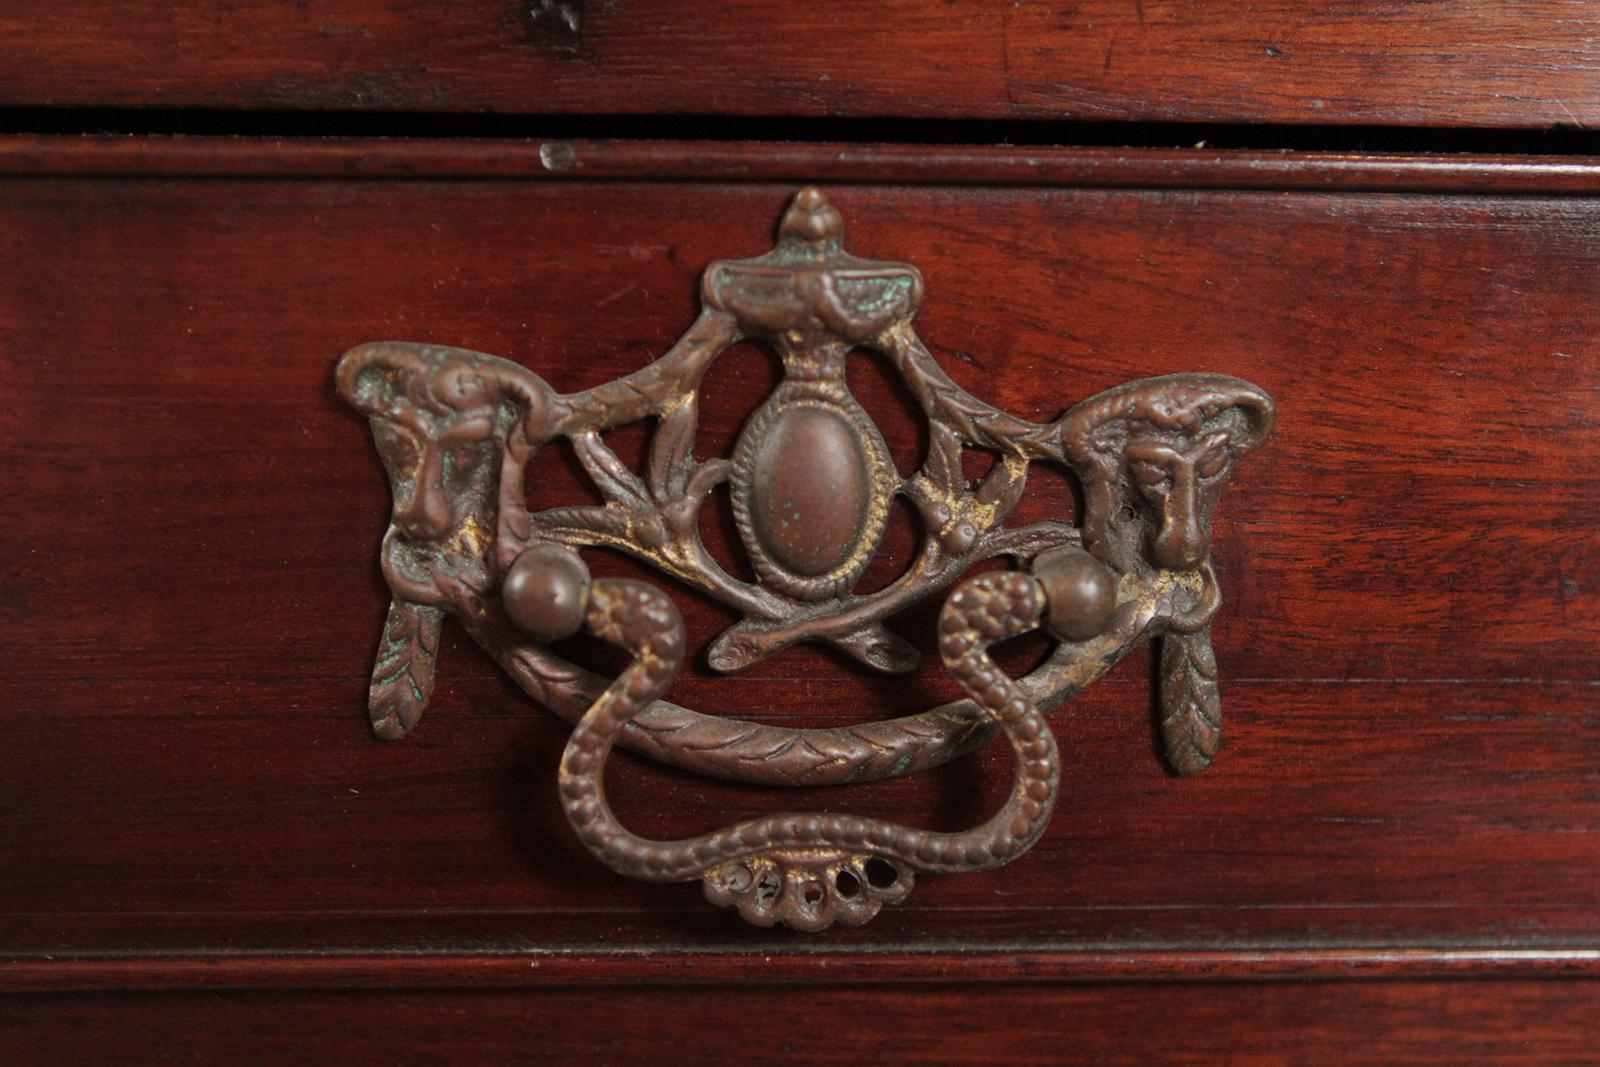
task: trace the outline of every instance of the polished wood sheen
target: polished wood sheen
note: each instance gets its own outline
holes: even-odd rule
[[[1241,5],[1231,0],[1036,0],[1017,4],[977,0],[781,3],[764,0],[593,0],[585,4],[503,0],[331,0],[223,5],[195,0],[152,5],[125,0],[9,0],[0,13],[0,105],[321,109],[345,111],[936,117],[1506,127],[1591,126],[1600,120],[1600,46],[1591,9],[1581,0],[1326,3],[1278,0]],[[558,6],[584,9],[575,34],[538,15]]]
[[[537,149],[507,150],[508,172],[437,146],[0,142],[0,443],[12,513],[0,528],[0,983],[30,992],[0,1003],[0,1046],[69,1059],[70,1041],[119,1035],[131,1057],[160,1052],[152,1007],[189,1022],[198,1060],[240,1049],[246,1036],[320,1028],[372,1056],[486,1049],[495,1019],[556,1050],[623,1052],[645,1042],[640,1018],[686,1019],[725,998],[652,990],[607,1028],[581,1010],[582,996],[462,990],[544,963],[627,985],[654,967],[717,979],[741,990],[694,1030],[710,1051],[748,1043],[751,1021],[792,1052],[821,1053],[821,1032],[880,1035],[909,1060],[1072,1056],[1108,1047],[1135,1063],[1231,1049],[1237,1062],[1372,1054],[1387,1062],[1582,1060],[1600,1014],[1600,182],[1591,163],[1305,159],[1011,149],[951,161],[951,180],[901,152],[864,146],[860,160],[788,145],[769,171],[684,181],[698,159],[736,168],[729,146],[654,146],[605,158],[603,173],[536,166]],[[928,282],[918,330],[951,375],[975,394],[1034,420],[1142,374],[1200,370],[1258,381],[1279,403],[1277,439],[1233,474],[1214,557],[1229,599],[1215,630],[1229,732],[1205,775],[1180,781],[1161,769],[1150,741],[1152,662],[1135,656],[1052,721],[1062,746],[1062,806],[1048,833],[1016,865],[979,879],[930,877],[869,927],[829,931],[796,953],[794,935],[746,929],[687,887],[644,887],[618,880],[584,853],[561,814],[552,775],[570,728],[530,703],[450,624],[445,629],[432,707],[410,738],[380,743],[363,708],[375,638],[389,598],[371,562],[390,510],[366,426],[336,399],[332,363],[367,338],[436,340],[510,355],[565,392],[642,366],[695,314],[698,271],[713,257],[757,253],[792,188],[790,170],[860,167],[830,183],[853,249],[915,259]],[[956,830],[1003,800],[1010,767],[997,748],[928,774],[843,790],[774,793],[697,779],[619,755],[606,781],[622,818],[657,837],[699,832],[732,819],[816,806]],[[671,695],[692,705],[785,725],[829,725],[923,707],[957,695],[936,668],[906,679],[874,677],[818,647],[715,677],[698,657],[730,614],[683,593],[691,662]],[[707,375],[697,452],[724,455],[778,378],[776,359],[737,349]],[[920,422],[894,377],[868,355],[851,356],[850,385],[904,472],[921,462]],[[528,479],[537,506],[593,498],[579,466],[558,455]],[[896,510],[864,588],[893,578],[919,532]],[[1030,480],[1029,515],[1072,517],[1076,502],[1047,468]],[[828,1027],[780,1025],[757,1010],[801,989]],[[1190,977],[1153,998],[1074,983],[1119,976]],[[938,1052],[927,1018],[979,1017],[995,1024]],[[731,569],[743,566],[725,499],[704,535]],[[893,989],[920,957],[979,960],[927,973],[932,989]],[[1394,981],[1285,984],[1270,978],[1386,973]],[[622,659],[578,640],[572,657],[614,674]],[[1045,644],[997,650],[1008,670],[1027,669]],[[631,563],[593,552],[597,576],[641,577]],[[394,988],[337,997],[296,989],[362,983]],[[933,615],[904,619],[906,631],[931,648]],[[643,437],[615,431],[612,447],[637,460]],[[370,1018],[429,1021],[374,1037]]]
[[[661,988],[621,991],[600,1011],[595,990],[556,990],[533,997],[523,991],[331,992],[317,990],[209,995],[51,996],[0,1005],[0,1042],[25,1062],[75,1063],[85,1048],[115,1048],[119,1061],[196,1063],[280,1061],[404,1064],[517,1061],[701,1063],[746,1060],[877,1065],[885,1062],[1102,1065],[1201,1064],[1580,1064],[1591,1061],[1595,1038],[1593,993],[1581,982],[1427,981],[1412,984],[1323,982],[1271,985],[1229,982],[1187,983],[1160,987],[987,985],[907,989],[805,985],[773,988]],[[798,1004],[811,1023],[796,1020]]]
[[[1556,195],[1600,192],[1600,161],[1592,157],[1452,155],[1447,164],[1436,155],[1102,148],[1018,147],[987,145],[821,144],[603,140],[512,141],[479,139],[381,141],[331,138],[307,139],[15,135],[0,141],[0,175],[35,176],[291,177],[685,179],[803,183],[809,181],[1023,187],[1291,190],[1336,187],[1339,191]]]

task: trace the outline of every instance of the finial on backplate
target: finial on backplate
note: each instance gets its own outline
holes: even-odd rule
[[[819,188],[808,186],[800,190],[795,196],[780,223],[779,236],[782,241],[796,240],[839,247],[842,240],[843,223],[841,214],[829,205],[825,195]]]
[[[923,283],[919,274],[910,264],[858,259],[842,249],[843,219],[819,188],[805,187],[794,196],[781,221],[776,246],[763,255],[748,259],[715,261],[707,270],[701,286],[706,305],[733,314],[746,334],[768,337],[781,352],[785,350],[784,336],[799,328],[798,338],[830,337],[854,345],[877,337],[892,325],[911,319],[920,303]]]

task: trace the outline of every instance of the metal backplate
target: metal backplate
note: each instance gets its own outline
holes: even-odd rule
[[[343,355],[337,372],[340,395],[368,417],[395,496],[381,564],[394,595],[373,674],[369,705],[378,736],[397,739],[413,729],[427,704],[442,618],[453,615],[532,697],[578,725],[560,768],[563,803],[580,838],[602,862],[633,878],[702,881],[708,897],[759,923],[811,928],[866,919],[909,893],[915,871],[980,871],[1014,860],[1045,830],[1059,782],[1058,750],[1042,715],[1089,684],[1145,639],[1161,639],[1162,737],[1170,766],[1186,775],[1208,766],[1220,740],[1220,701],[1208,627],[1221,599],[1209,561],[1212,510],[1232,465],[1271,435],[1275,409],[1261,389],[1227,375],[1192,373],[1136,381],[1085,400],[1048,424],[1017,419],[966,393],[941,370],[911,327],[925,287],[914,266],[858,259],[842,250],[842,218],[817,189],[802,189],[782,219],[777,246],[760,258],[714,262],[703,275],[701,316],[665,355],[631,375],[578,394],[559,394],[521,365],[460,349],[392,342],[361,345]],[[921,655],[886,622],[920,600],[946,592],[938,652],[967,698],[905,718],[840,729],[783,729],[694,712],[662,700],[685,654],[681,620],[665,592],[640,582],[590,579],[578,551],[595,545],[619,550],[734,609],[741,617],[710,644],[710,666],[734,672],[806,640],[830,644],[876,672],[913,671]],[[933,833],[855,815],[777,815],[675,843],[644,840],[621,827],[604,801],[602,769],[614,743],[701,774],[781,786],[858,782],[923,770],[987,742],[1003,733],[1017,756],[1011,799],[987,821],[959,834]],[[768,344],[783,360],[783,378],[748,421],[729,457],[694,456],[702,375],[724,350],[744,338]],[[886,358],[928,420],[929,450],[917,471],[897,471],[881,433],[845,384],[850,358]],[[526,470],[541,448],[560,437],[569,440],[605,503],[530,511],[524,492]],[[892,499],[913,506],[927,535],[897,581],[867,594],[854,589],[877,550]],[[1034,462],[1063,467],[1082,489],[1083,518],[1008,525]],[[726,482],[754,581],[735,578],[705,550],[698,514],[713,489]],[[582,628],[625,647],[635,659],[611,682],[556,657],[548,644]],[[1014,681],[995,668],[987,646],[1042,624],[1059,642],[1044,665]],[[603,431],[640,420],[654,423],[643,469],[632,470],[601,440]],[[975,485],[963,473],[962,452],[975,447],[999,457]],[[1006,556],[1018,569],[961,579],[976,562]]]

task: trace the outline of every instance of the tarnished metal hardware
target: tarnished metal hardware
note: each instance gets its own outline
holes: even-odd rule
[[[1209,624],[1221,600],[1209,561],[1212,507],[1233,464],[1271,434],[1274,406],[1257,386],[1219,374],[1183,374],[1132,382],[1080,403],[1049,424],[1015,419],[965,392],[943,373],[911,328],[924,283],[909,264],[860,260],[843,251],[841,218],[816,189],[803,189],[784,216],[776,248],[756,259],[713,262],[703,277],[703,314],[669,352],[632,375],[577,394],[559,394],[521,365],[461,349],[393,342],[359,345],[339,361],[339,393],[368,417],[395,496],[380,563],[393,595],[370,687],[369,710],[378,736],[397,739],[414,728],[429,699],[442,618],[453,615],[531,696],[577,725],[561,766],[562,803],[585,845],[610,867],[637,879],[703,882],[707,896],[756,922],[816,930],[834,921],[861,922],[909,893],[913,872],[987,870],[1017,857],[1039,836],[1053,808],[1060,766],[1042,714],[1089,685],[1144,639],[1159,638],[1163,744],[1170,765],[1184,775],[1207,767],[1220,739],[1220,707]],[[682,624],[668,597],[645,583],[590,579],[577,550],[591,545],[616,548],[740,611],[742,618],[713,641],[706,656],[715,669],[733,672],[805,640],[830,643],[876,671],[909,672],[921,658],[884,620],[957,582],[973,563],[1003,555],[1025,569],[972,577],[949,594],[940,621],[940,655],[968,698],[905,718],[838,729],[784,729],[698,713],[662,700],[685,654]],[[997,816],[967,832],[946,835],[848,815],[779,815],[680,842],[647,841],[622,828],[603,801],[602,768],[614,742],[691,771],[762,784],[805,785],[868,781],[936,766],[999,734],[1006,734],[1018,758],[1011,799]],[[746,424],[730,458],[697,459],[692,452],[702,374],[726,348],[745,337],[768,343],[783,359],[783,379]],[[919,470],[905,477],[844,379],[847,354],[863,349],[888,358],[927,416],[931,446]],[[606,503],[529,511],[523,474],[539,447],[566,437]],[[899,495],[916,507],[928,534],[900,579],[873,593],[852,591],[877,549],[891,500]],[[1083,489],[1082,519],[1006,527],[1034,461],[1066,467]],[[734,578],[703,547],[697,513],[714,486],[728,483],[740,539],[756,573],[754,583]],[[633,663],[611,684],[551,653],[548,644],[584,628],[629,650]],[[988,645],[1042,624],[1059,643],[1043,666],[1010,680],[987,657]],[[602,440],[604,430],[643,419],[656,421],[643,471],[632,471]],[[963,449],[991,450],[999,459],[975,486],[962,473]]]

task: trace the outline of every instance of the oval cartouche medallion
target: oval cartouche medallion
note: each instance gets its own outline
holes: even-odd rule
[[[756,536],[777,562],[799,575],[815,577],[829,573],[849,558],[868,516],[873,489],[859,435],[844,417],[830,408],[808,406],[789,409],[774,420],[755,453],[751,469],[750,516]]]
[[[843,403],[818,396],[776,398],[756,414],[744,431],[734,455],[733,503],[741,535],[763,580],[806,600],[841,595],[866,567],[882,533],[893,483],[882,442],[868,418],[846,394]]]

